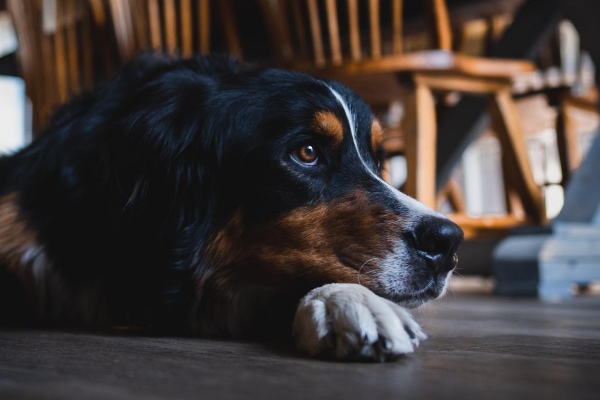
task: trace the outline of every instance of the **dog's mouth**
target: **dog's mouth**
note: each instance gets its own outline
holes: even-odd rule
[[[410,308],[414,308],[444,295],[453,272],[457,265],[458,259],[457,254],[452,254],[441,268],[439,263],[435,269],[430,263],[421,259],[417,262],[409,267],[399,268],[394,268],[396,276],[403,275],[400,270],[406,269],[411,272],[404,274],[404,279],[390,279],[390,274],[384,274],[388,279],[388,284],[384,284],[385,289],[380,295],[400,305]]]
[[[437,279],[433,278],[422,287],[417,289],[413,289],[410,293],[392,296],[391,300],[403,306],[410,308],[414,308],[439,297],[445,292],[446,279]]]
[[[444,289],[439,287],[433,278],[425,286],[419,289],[411,291],[407,293],[397,293],[387,294],[385,297],[397,304],[409,308],[414,308],[423,304],[440,296]]]

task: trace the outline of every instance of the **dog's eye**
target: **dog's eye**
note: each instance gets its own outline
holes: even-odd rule
[[[293,159],[302,165],[309,166],[314,166],[318,164],[319,158],[317,148],[313,144],[307,143],[294,150],[292,154]]]

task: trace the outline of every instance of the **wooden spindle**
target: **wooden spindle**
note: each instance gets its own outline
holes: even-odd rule
[[[321,34],[320,20],[319,15],[318,8],[316,0],[308,0],[308,4],[309,18],[313,43],[313,48],[315,60],[315,64],[320,67],[325,65],[325,59],[323,47],[323,42]]]
[[[360,33],[358,11],[358,0],[348,0],[348,5],[349,29],[350,45],[351,57],[353,61],[358,61],[362,58],[360,40]]]
[[[369,13],[370,27],[371,49],[371,54],[373,59],[377,59],[381,58],[381,43],[380,28],[379,17],[380,13],[379,0],[369,0]]]
[[[332,62],[334,65],[338,65],[342,63],[342,58],[340,42],[338,20],[336,2],[336,0],[327,0],[326,5],[326,9],[330,42]]]

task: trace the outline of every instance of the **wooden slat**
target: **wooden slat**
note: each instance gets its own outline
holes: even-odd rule
[[[61,17],[64,13],[64,5],[63,1],[56,1],[56,9],[55,22],[56,30],[54,34],[54,62],[56,66],[56,74],[57,90],[60,102],[64,102],[68,97],[68,93],[67,86],[68,88],[67,69],[67,61],[65,45],[65,37]]]
[[[392,11],[392,17],[393,21],[392,24],[392,48],[393,54],[397,55],[401,54],[403,50],[402,41],[402,11],[403,1],[401,0],[393,0]]]
[[[330,41],[332,61],[333,65],[338,65],[342,63],[342,57],[339,32],[337,10],[336,4],[336,0],[327,0],[326,7],[328,26]]]
[[[161,29],[160,15],[159,8],[158,0],[148,0],[148,14],[151,45],[153,49],[158,49],[162,48]]]
[[[528,224],[531,222],[513,215],[472,217],[463,213],[458,212],[448,214],[447,217],[460,226],[463,230],[465,235],[465,239],[478,238],[500,238],[504,237],[508,234],[510,229]]]
[[[65,14],[64,27],[66,31],[66,42],[68,65],[68,92],[71,94],[78,92],[80,88],[79,77],[78,47],[77,38],[77,27],[76,4],[76,0],[65,0]]]
[[[82,67],[82,88],[89,90],[93,88],[93,51],[92,53],[93,45],[92,40],[93,26],[90,20],[92,16],[88,16],[85,12],[85,4],[82,1],[78,2],[78,10],[84,17],[81,24],[81,45]]]
[[[434,22],[434,32],[436,40],[436,48],[443,50],[452,50],[452,35],[451,31],[450,20],[446,3],[446,0],[429,0],[430,4],[430,8]]]
[[[598,103],[597,99],[586,98],[573,96],[573,95],[568,94],[563,97],[562,101],[564,102],[564,107],[574,108],[594,113],[598,113],[599,109],[598,108]],[[590,97],[596,97],[595,95]]]
[[[490,21],[490,39],[494,42],[498,40],[502,35],[507,26],[512,22],[512,14],[508,13],[507,14],[495,15],[491,16]]]
[[[33,45],[33,49],[36,54],[33,59],[37,63],[31,67],[37,70],[36,66],[44,60],[51,60],[44,65],[47,67],[42,69],[43,78],[37,80],[38,92],[39,92],[38,115],[37,122],[39,127],[45,124],[50,111],[53,106],[62,100],[58,89],[57,68],[53,46],[54,39],[45,34],[42,29],[41,20],[35,19],[30,22],[34,24],[30,29],[32,28],[33,34],[30,39]],[[36,6],[32,6],[32,15],[37,15],[38,10]],[[39,44],[35,45],[36,41]]]
[[[349,63],[342,66],[325,68],[320,70],[322,74],[341,77],[361,74],[411,71],[451,71],[468,75],[478,76],[484,79],[490,78],[491,82],[494,78],[506,79],[520,73],[533,71],[534,64],[518,60],[498,60],[475,58],[440,50],[426,51],[404,53],[402,57],[388,56],[377,59],[364,59],[358,62]],[[311,68],[303,65],[302,68]]]
[[[164,31],[165,39],[165,46],[169,53],[174,53],[177,49],[177,30],[176,11],[176,7],[175,0],[163,0]]]
[[[210,50],[210,4],[209,0],[200,0],[198,7],[199,34],[199,49],[201,53],[208,53]]]
[[[309,18],[313,43],[313,47],[315,62],[315,66],[325,66],[325,59],[323,47],[323,42],[321,34],[320,19],[317,5],[316,0],[308,0],[308,6]]]
[[[379,6],[379,0],[369,0],[369,11],[370,31],[371,53],[371,57],[374,59],[379,59],[381,56],[381,47],[380,24],[379,17],[380,13]]]
[[[406,134],[406,144],[407,178],[405,186],[406,193],[432,208],[436,208],[435,181],[435,152],[431,150],[436,148],[436,117],[434,100],[432,92],[427,86],[417,83],[414,95],[410,97],[406,104],[406,116],[403,123],[403,129]]]
[[[301,57],[305,59],[308,55],[307,36],[305,31],[304,20],[302,15],[301,2],[297,1],[290,2],[292,16],[296,38],[296,42],[298,43],[299,51]]]
[[[107,22],[107,16],[104,7],[106,3],[102,0],[88,0],[88,2],[94,22],[97,27],[105,26]],[[110,4],[113,0],[109,0],[109,8]],[[78,4],[82,5],[81,3]]]
[[[360,32],[358,10],[358,0],[348,0],[349,33],[350,41],[350,45],[351,57],[353,61],[359,61],[362,57],[361,51],[360,36]]]
[[[564,98],[557,110],[556,123],[556,130],[557,146],[560,160],[562,176],[562,185],[566,186],[570,178],[572,173],[580,165],[582,157],[579,147],[577,134],[575,124],[570,115],[568,103]]]
[[[437,204],[441,203],[445,199],[447,199],[449,204],[456,213],[462,214],[466,213],[466,205],[465,200],[462,194],[462,191],[456,179],[450,179],[446,185],[438,194]]]
[[[497,79],[473,77],[448,72],[448,73],[440,72],[442,73],[435,73],[421,74],[415,79],[419,82],[432,88],[437,90],[452,91],[457,91],[465,93],[484,94],[488,94],[508,88],[509,91],[511,87],[511,82],[506,79]]]
[[[221,0],[218,2],[219,8],[219,13],[221,17],[224,34],[227,47],[227,51],[231,54],[235,55],[238,59],[243,60],[243,54],[241,45],[240,45],[238,33],[236,27],[234,10],[230,0]],[[289,32],[285,35],[289,41]]]
[[[131,25],[133,25],[134,29],[132,33],[135,35],[135,39],[132,38],[131,43],[131,49],[132,55],[142,49],[147,49],[150,47],[149,24],[148,8],[146,6],[146,0],[129,0],[130,5],[126,8],[128,15],[128,20]]]
[[[124,2],[126,0],[109,0],[109,5],[113,22],[114,31],[120,58],[126,60],[130,58],[133,52],[132,45],[132,40],[129,29],[130,25],[129,11],[128,8]],[[98,9],[102,8],[98,5]]]
[[[295,55],[292,46],[290,34],[288,27],[287,21],[283,18],[286,14],[283,8],[285,2],[278,0],[260,0],[261,5],[266,24],[270,33],[269,37],[272,43],[274,49],[277,49],[276,54],[278,66],[289,66],[295,61]],[[300,2],[292,2],[295,10],[299,9]],[[296,23],[302,23],[301,17],[295,14]]]
[[[180,14],[181,36],[182,43],[181,47],[182,55],[186,57],[191,56],[193,52],[192,17],[192,6],[190,0],[180,0]]]
[[[432,208],[436,209],[435,170],[435,152],[431,150],[436,148],[437,129],[434,98],[430,89],[422,85],[417,84],[416,91],[417,123],[416,143],[415,150],[417,159],[414,173],[416,184],[415,198]]]

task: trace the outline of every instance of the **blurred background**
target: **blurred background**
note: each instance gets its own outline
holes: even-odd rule
[[[230,54],[256,66],[290,68],[342,81],[360,93],[371,106],[384,126],[384,146],[388,156],[385,177],[396,187],[454,219],[465,231],[467,240],[461,251],[456,290],[480,290],[502,294],[554,298],[597,292],[595,284],[600,279],[600,145],[597,136],[599,121],[596,65],[600,62],[600,0],[83,0],[0,0],[0,153],[11,153],[42,133],[51,111],[72,96],[102,83],[142,50],[155,50],[173,55]]]

